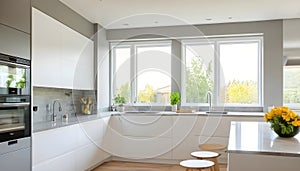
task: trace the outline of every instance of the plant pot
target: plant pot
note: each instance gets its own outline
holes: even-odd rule
[[[293,137],[299,133],[299,127],[293,127],[293,132],[292,132],[289,134],[282,134],[280,126],[278,129],[278,127],[273,129],[276,134],[280,137],[289,138],[289,137]]]
[[[124,112],[125,108],[124,106],[118,106],[117,109],[117,111],[122,112]]]
[[[172,111],[175,112],[177,111],[177,103],[176,105],[172,105]]]

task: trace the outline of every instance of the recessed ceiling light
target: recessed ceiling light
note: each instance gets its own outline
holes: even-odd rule
[[[129,24],[128,23],[124,23],[123,26],[129,26]]]
[[[229,15],[228,19],[232,19],[231,15],[230,17]]]
[[[154,21],[155,24],[158,24],[158,21]]]
[[[213,18],[207,18],[204,20],[209,21],[213,20],[211,19]]]

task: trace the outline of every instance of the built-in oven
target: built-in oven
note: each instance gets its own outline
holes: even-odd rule
[[[30,89],[30,61],[25,59],[20,58],[3,54],[0,54],[0,142],[31,136],[31,120]]]
[[[31,127],[30,106],[30,96],[13,96],[11,97],[1,97],[0,110],[0,142],[8,141],[9,140],[27,137],[31,135]]]

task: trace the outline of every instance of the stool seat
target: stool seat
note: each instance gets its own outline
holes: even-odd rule
[[[199,145],[199,147],[201,150],[214,151],[222,150],[226,149],[226,146],[225,146],[221,144],[203,144]]]
[[[189,169],[199,169],[212,168],[210,167],[214,166],[214,162],[206,160],[183,160],[185,161],[181,161],[180,164],[182,166]]]
[[[194,157],[202,159],[215,158],[219,156],[219,154],[215,152],[207,151],[195,151],[197,152],[193,152],[190,154]]]

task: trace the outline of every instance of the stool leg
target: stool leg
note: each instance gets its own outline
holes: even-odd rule
[[[219,171],[219,166],[217,158],[212,158],[212,160],[215,164],[214,167],[214,171]]]

